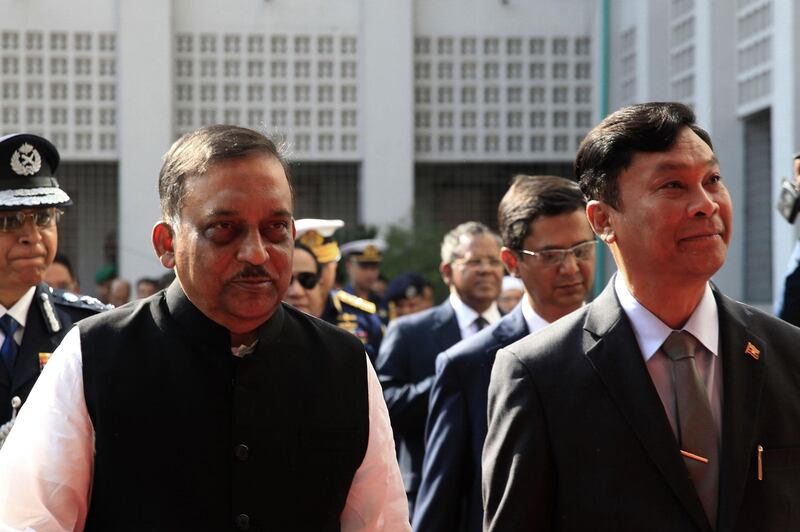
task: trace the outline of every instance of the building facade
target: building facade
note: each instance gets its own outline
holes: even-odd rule
[[[161,156],[177,136],[207,124],[226,123],[261,128],[285,141],[293,163],[297,217],[339,217],[350,225],[437,224],[445,228],[472,218],[495,224],[497,202],[515,173],[548,173],[571,176],[574,151],[584,135],[604,113],[633,102],[670,99],[690,103],[714,140],[735,205],[736,227],[729,262],[716,281],[737,298],[766,305],[772,298],[796,235],[774,210],[780,177],[789,174],[800,127],[798,116],[798,0],[738,0],[733,10],[728,3],[711,0],[243,0],[223,4],[209,0],[71,0],[0,0],[0,131],[30,131],[51,138],[62,152],[64,186],[77,201],[61,226],[61,248],[76,262],[86,290],[91,291],[91,273],[106,263],[117,262],[122,276],[131,280],[163,273],[150,245],[150,229],[159,217],[156,181]]]

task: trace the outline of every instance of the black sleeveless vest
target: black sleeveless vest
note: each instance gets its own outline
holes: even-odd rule
[[[95,469],[86,531],[224,531],[228,530],[279,531],[339,531],[339,519],[354,475],[365,455],[369,430],[366,358],[360,341],[352,335],[283,304],[260,329],[256,352],[240,360],[231,355],[229,332],[205,316],[190,302],[177,283],[144,301],[84,320],[80,325],[85,398],[96,435]]]

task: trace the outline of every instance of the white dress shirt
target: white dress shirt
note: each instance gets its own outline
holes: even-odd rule
[[[0,317],[8,313],[19,325],[14,334],[14,339],[19,346],[21,344],[27,317],[35,292],[37,286],[33,286],[27,291],[23,295],[10,309],[7,309],[0,303]],[[0,346],[5,341],[5,335],[0,328]]]
[[[674,433],[677,434],[675,395],[673,389],[671,359],[659,349],[673,330],[638,302],[628,289],[621,274],[616,274],[614,287],[621,306],[631,322],[637,342],[651,378],[661,400]],[[710,287],[707,283],[703,296],[682,329],[692,334],[698,341],[701,347],[695,354],[695,362],[706,389],[718,437],[721,438],[722,372],[722,361],[719,355],[719,325],[717,304]]]
[[[534,333],[550,324],[550,323],[540,316],[533,308],[530,302],[530,299],[526,292],[523,296],[521,304],[522,306],[522,312],[528,328],[529,333]]]
[[[94,429],[88,413],[83,390],[81,344],[77,326],[68,333],[49,361],[17,418],[16,423],[0,453],[0,530],[50,532],[83,531],[91,490],[94,455]],[[371,363],[367,363],[369,411],[369,433],[366,454],[354,476],[340,521],[342,531],[410,531],[407,501],[395,454],[393,437],[387,409],[383,399],[382,390]]]
[[[494,301],[487,310],[480,314],[470,307],[465,304],[455,293],[451,293],[449,297],[449,301],[454,310],[459,327],[462,340],[467,338],[477,333],[480,329],[474,321],[480,316],[484,318],[489,325],[499,321],[502,317],[495,302]]]

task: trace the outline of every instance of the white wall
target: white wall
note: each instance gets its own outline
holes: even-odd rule
[[[156,258],[151,243],[150,235],[153,225],[160,219],[157,186],[157,179],[162,157],[171,144],[172,104],[172,2],[163,0],[119,0],[117,4],[119,56],[118,78],[119,148],[120,153],[118,262],[121,276],[133,282],[143,276],[162,275],[165,271]]]

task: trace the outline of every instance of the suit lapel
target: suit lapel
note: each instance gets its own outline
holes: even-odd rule
[[[496,341],[496,345],[500,346],[504,346],[514,342],[529,334],[528,327],[523,314],[521,305],[519,305],[501,320],[493,331],[493,335]]]
[[[760,338],[748,332],[749,315],[746,309],[715,291],[719,312],[720,354],[722,358],[723,380],[723,411],[720,480],[720,493],[719,530],[733,530],[746,483],[751,461],[754,457],[755,442],[764,378],[763,364],[767,363],[769,355],[767,344]]]
[[[461,334],[457,319],[453,308],[449,301],[444,301],[436,310],[433,317],[434,321],[433,329],[439,344],[439,353],[445,350],[461,340]]]
[[[645,365],[632,328],[617,300],[613,277],[604,290],[590,306],[584,326],[585,331],[584,344],[586,355],[608,390],[612,398],[655,465],[700,529],[706,531],[711,529],[695,489],[690,479],[662,404]]]

